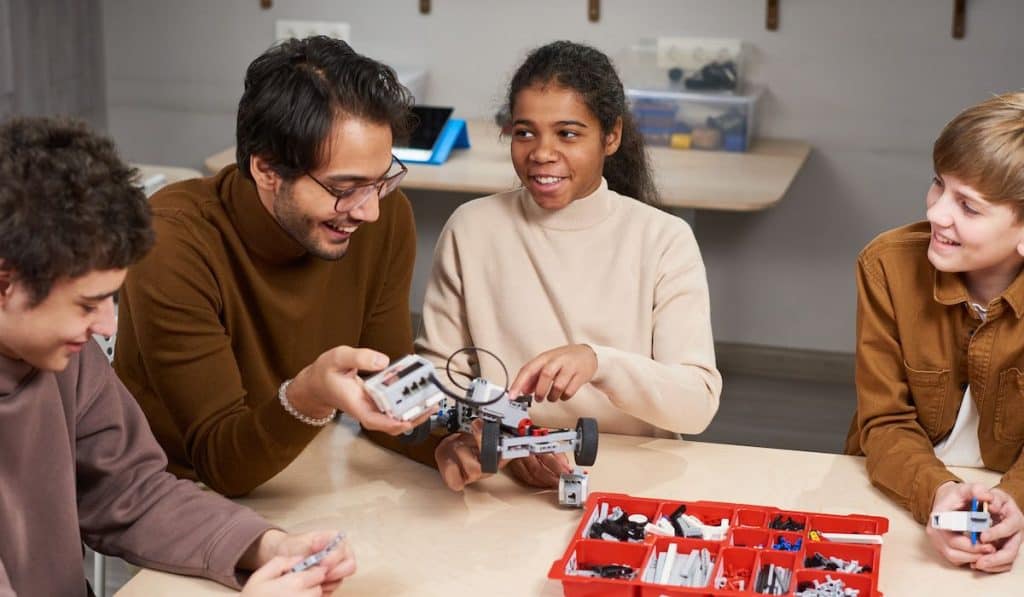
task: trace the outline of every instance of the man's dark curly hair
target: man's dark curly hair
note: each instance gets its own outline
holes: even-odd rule
[[[57,279],[78,277],[93,271],[122,269],[139,260],[151,248],[154,238],[147,199],[135,182],[137,172],[119,159],[112,140],[94,133],[82,122],[50,118],[19,118],[0,124],[0,267],[11,272],[29,291],[34,305],[43,302]]]
[[[251,180],[250,159],[254,154],[266,159],[277,174],[287,181],[293,180],[316,168],[322,161],[325,143],[335,119],[351,117],[389,126],[395,141],[406,138],[413,123],[410,109],[413,99],[409,91],[401,84],[392,68],[355,52],[346,42],[324,36],[316,36],[303,39],[290,39],[272,47],[250,64],[245,75],[244,91],[239,103],[236,126],[236,162],[241,173]]]

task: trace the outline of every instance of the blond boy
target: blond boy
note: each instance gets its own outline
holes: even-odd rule
[[[870,481],[910,511],[919,522],[925,522],[931,512],[964,509],[973,497],[989,502],[994,523],[975,546],[965,535],[929,528],[925,531],[936,550],[949,562],[992,573],[1011,569],[1020,547],[1024,522],[1019,506],[1024,492],[1024,282],[1024,93],[1007,93],[967,109],[945,126],[932,150],[935,175],[926,197],[926,221],[889,231],[872,240],[858,258],[857,382],[858,406],[845,447],[848,453],[866,455]],[[983,467],[1005,473],[995,488],[963,483],[947,466]]]

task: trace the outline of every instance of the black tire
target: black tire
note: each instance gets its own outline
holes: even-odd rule
[[[403,445],[418,445],[427,440],[431,432],[431,422],[428,420],[414,428],[413,430],[408,433],[399,436],[399,442]]]
[[[480,458],[482,472],[487,473],[494,473],[498,472],[499,454],[500,430],[500,423],[497,421],[485,421],[482,432]]]
[[[598,428],[596,419],[584,417],[578,419],[576,428],[577,436],[574,454],[576,464],[580,466],[591,466],[595,463],[598,449]]]

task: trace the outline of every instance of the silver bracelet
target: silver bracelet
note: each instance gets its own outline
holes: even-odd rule
[[[283,382],[279,388],[278,394],[278,398],[284,410],[303,423],[316,427],[323,427],[332,421],[337,413],[337,409],[333,409],[329,415],[322,418],[312,418],[298,411],[288,400],[286,395],[288,386],[292,383],[293,379],[288,379]]]

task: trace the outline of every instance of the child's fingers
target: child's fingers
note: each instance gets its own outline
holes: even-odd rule
[[[553,362],[544,363],[537,375],[534,393],[539,403],[548,398],[548,394],[551,393],[556,377],[560,370],[560,364]]]
[[[988,509],[991,514],[1001,516],[1008,507],[1009,503],[1004,495],[999,492],[994,492],[993,497],[988,503]]]
[[[328,569],[325,577],[324,582],[328,584],[335,584],[335,588],[340,581],[354,574],[357,568],[356,558],[352,554],[348,554],[345,558],[341,560],[334,566]]]
[[[535,393],[536,389],[537,377],[546,360],[540,357],[536,357],[523,365],[514,379],[509,391],[510,397],[515,397],[520,394],[527,393]]]
[[[566,400],[572,397],[573,394],[566,392],[571,385],[576,372],[570,366],[562,366],[553,381],[551,391],[548,399],[553,402],[560,400]]]
[[[963,507],[970,506],[972,499],[977,499],[979,502],[979,507],[981,502],[990,502],[994,496],[988,487],[983,484],[977,483],[961,483],[958,488],[960,497],[963,501]]]
[[[971,500],[983,495],[987,497],[992,497],[987,493],[987,488],[980,484],[974,483],[962,483],[957,485],[955,495],[957,501],[954,509],[959,509],[970,505]]]
[[[585,383],[586,383],[590,380],[585,380],[584,376],[577,373],[573,377],[566,390],[563,399],[567,400],[575,395]]]
[[[289,574],[285,577],[289,582],[289,587],[299,589],[318,588],[324,581],[327,570],[321,566],[315,566],[305,570]]]
[[[939,549],[940,553],[950,562],[956,565],[972,564],[979,560],[984,555],[980,553],[975,553],[954,548],[947,544]]]
[[[983,542],[988,543],[992,543],[1011,536],[1020,533],[1024,524],[1024,518],[1018,510],[1015,509],[1006,516],[1000,519],[998,523],[994,525],[982,533],[980,537]]]
[[[339,531],[335,530],[325,530],[321,531],[315,531],[308,533],[310,543],[307,555],[311,555],[325,548],[339,535]],[[339,545],[344,544],[344,539],[343,539]]]
[[[252,573],[250,577],[250,582],[254,580],[261,581],[276,578],[280,576],[297,563],[303,559],[301,556],[276,556]]]
[[[999,567],[983,567],[977,563],[971,565],[971,568],[978,571],[995,574],[996,573],[1002,573],[1010,571],[1014,565],[1012,563]]]
[[[1014,499],[1008,494],[1003,491],[997,489],[992,491],[992,498],[988,503],[988,510],[995,518],[1001,520],[1006,518],[1013,517],[1015,513],[1019,515],[1020,510]]]
[[[1007,570],[1012,566],[1016,559],[1021,545],[1021,535],[1018,533],[1005,542],[1001,548],[994,553],[986,555],[978,559],[973,566],[977,569],[988,572],[999,572]]]
[[[939,512],[946,511],[954,511],[966,509],[971,503],[971,499],[977,499],[981,502],[989,502],[994,495],[983,485],[975,483],[950,483],[940,487],[933,504],[933,511]]]
[[[995,547],[983,541],[973,544],[970,542],[970,537],[958,532],[946,531],[941,532],[945,545],[954,550],[966,553],[981,555],[991,553],[995,551]]]
[[[321,560],[319,566],[329,571],[347,559],[352,559],[352,553],[347,541],[343,540]]]

